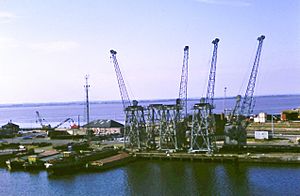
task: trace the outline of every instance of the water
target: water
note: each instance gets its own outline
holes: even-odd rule
[[[39,111],[41,116],[45,119],[45,123],[50,123],[53,127],[68,118],[73,118],[77,123],[78,117],[82,125],[85,120],[84,115],[84,103],[74,102],[73,103],[55,104],[34,104],[12,105],[4,105],[0,106],[0,125],[5,124],[11,120],[13,122],[23,127],[41,127],[37,122],[36,111]],[[294,108],[300,107],[300,95],[294,95],[292,96],[264,96],[256,98],[254,113],[256,114],[260,112],[266,112],[270,114],[280,114],[281,111]],[[121,102],[93,102],[90,106],[90,120],[101,119],[112,119],[120,122],[124,122],[124,115]],[[216,99],[215,102],[216,107],[214,112],[219,113],[224,112],[224,107],[228,109],[234,107],[235,98],[227,98],[224,103],[224,99]],[[174,104],[176,100],[154,100],[150,101],[140,101],[139,105],[146,106],[153,103],[170,104]],[[188,108],[191,109],[192,105],[200,100],[193,99],[188,101]],[[65,123],[65,128],[71,124]],[[190,109],[189,113],[193,113]]]
[[[85,173],[56,177],[48,177],[47,172],[30,173],[24,172],[11,172],[0,168],[0,195],[10,196],[19,195],[110,195],[300,195],[300,166],[284,165],[240,164],[239,165],[177,161],[139,161],[119,168],[100,173]],[[70,117],[77,121],[78,114],[83,122],[84,110],[84,105],[81,103],[68,103],[66,104],[46,104],[12,105],[0,106],[0,124],[5,124],[10,120],[24,127],[38,127],[35,111],[39,111],[43,118],[53,125],[57,124],[65,119]],[[276,96],[258,97],[254,113],[263,112],[277,114],[286,109],[296,108],[300,106],[300,95],[292,96]],[[113,119],[119,121],[124,121],[124,115],[122,111],[122,105],[117,102],[96,102],[91,105],[91,120],[98,119]],[[175,100],[167,100],[163,101],[143,101],[139,103],[145,105],[152,103],[174,104]],[[216,99],[216,112],[220,112],[224,110],[224,99]],[[227,108],[233,107],[235,99],[226,99],[225,106]],[[189,103],[189,109],[197,101],[192,99]]]
[[[85,173],[56,177],[48,177],[46,172],[33,173],[17,172],[10,173],[0,169],[0,195],[28,195],[32,196],[41,194],[46,195],[121,195],[300,195],[300,167],[291,166],[265,165],[239,164],[241,165],[177,161],[139,161],[119,168],[100,173]]]

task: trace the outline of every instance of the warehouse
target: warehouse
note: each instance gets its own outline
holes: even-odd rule
[[[122,134],[123,132],[124,125],[120,123],[113,120],[95,120],[83,126],[83,128],[87,129],[92,130],[95,135],[98,136],[113,135]]]

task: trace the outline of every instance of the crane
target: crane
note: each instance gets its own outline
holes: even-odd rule
[[[127,147],[136,148],[140,149],[145,142],[145,131],[146,127],[145,122],[144,108],[143,107],[138,105],[138,101],[134,100],[131,103],[126,87],[116,56],[117,52],[113,50],[110,50],[111,56],[113,60],[115,70],[118,82],[121,97],[123,106],[123,109],[125,113],[124,139],[124,145],[125,149]]]
[[[75,122],[72,118],[68,118],[66,119],[60,123],[58,124],[54,127],[52,128],[55,129],[59,127],[65,123],[68,122],[68,121],[73,123],[73,125],[71,125],[71,128],[78,128],[78,127],[75,123]]]
[[[185,117],[187,116],[187,92],[188,74],[188,69],[189,51],[189,46],[185,46],[184,49],[184,53],[183,62],[181,78],[180,85],[179,93],[179,97],[180,105],[181,107],[184,111],[182,116]]]
[[[206,97],[205,102],[209,104],[211,107],[212,110],[214,107],[213,103],[214,101],[214,96],[215,82],[216,70],[217,56],[217,52],[219,39],[217,38],[212,41],[212,44],[214,44],[213,54],[211,62],[210,72],[208,81]]]
[[[128,94],[124,80],[116,57],[117,52],[113,50],[110,50],[111,56],[111,57],[113,60],[113,62],[117,78],[120,92],[121,97],[123,106],[123,107],[124,112],[127,107],[132,105]]]
[[[242,102],[240,114],[247,116],[249,116],[253,111],[254,107],[253,98],[256,81],[260,59],[262,49],[263,41],[265,38],[265,36],[263,35],[262,35],[256,39],[259,41],[259,42],[254,62],[251,73],[248,83],[244,98],[243,97],[243,102]]]
[[[212,42],[213,46],[214,45],[212,58],[211,63],[207,89],[206,97],[201,99],[200,102],[194,105],[194,110],[192,122],[192,127],[190,143],[190,147],[189,151],[191,152],[204,151],[211,152],[214,150],[215,146],[214,133],[215,135],[215,119],[213,113],[214,104],[213,106],[214,99],[215,79],[216,74],[217,52],[219,40],[220,39],[216,38]]]
[[[43,129],[51,129],[51,125],[50,124],[46,125],[42,122],[47,121],[45,119],[41,117],[39,111],[36,111],[37,119],[36,123],[37,122],[39,122],[39,123]]]
[[[253,97],[259,65],[262,48],[263,42],[266,36],[262,35],[257,38],[258,42],[258,47],[256,53],[254,62],[248,83],[247,88],[245,92],[245,96],[242,98],[238,94],[236,102],[234,109],[231,114],[228,122],[225,127],[225,144],[230,145],[245,145],[247,137],[246,132],[246,127],[248,126],[248,122],[244,119],[247,117],[253,112],[254,106]]]

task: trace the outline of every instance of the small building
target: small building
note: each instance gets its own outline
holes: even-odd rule
[[[254,122],[259,123],[265,123],[267,120],[267,114],[262,112],[260,113],[255,117],[254,118]]]
[[[284,121],[295,121],[300,120],[300,108],[297,109],[287,110],[282,111],[281,114],[281,120]]]
[[[268,139],[269,139],[271,135],[271,132],[267,131],[255,131],[254,135],[255,139],[261,140]]]
[[[0,134],[7,135],[12,135],[18,133],[20,129],[19,126],[20,125],[17,125],[11,122],[6,123],[8,124],[2,126],[0,132]]]
[[[112,120],[95,120],[83,126],[83,128],[87,129],[92,130],[94,134],[100,136],[118,134],[122,134],[123,132],[124,125],[116,121]]]

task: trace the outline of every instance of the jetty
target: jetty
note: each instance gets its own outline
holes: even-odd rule
[[[288,153],[284,154],[280,153],[259,153],[251,154],[253,153],[239,154],[199,154],[177,153],[167,153],[153,152],[149,153],[139,152],[134,155],[138,158],[136,159],[159,160],[168,160],[173,161],[171,160],[191,161],[210,162],[233,163],[272,163],[276,164],[280,163],[289,164],[300,164],[300,153]]]

